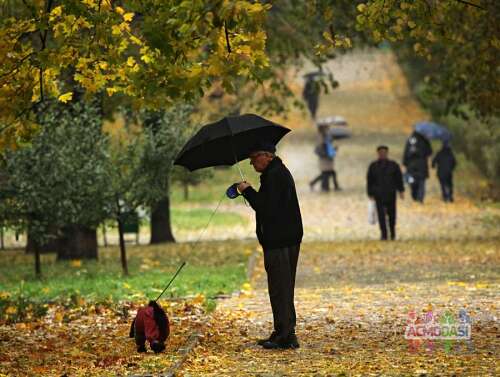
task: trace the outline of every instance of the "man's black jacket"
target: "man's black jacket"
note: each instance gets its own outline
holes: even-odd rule
[[[367,192],[368,196],[373,197],[377,200],[386,201],[391,201],[396,199],[396,191],[403,192],[404,188],[401,170],[397,163],[388,159],[382,160],[378,159],[370,164],[367,175]]]
[[[416,179],[427,179],[429,176],[428,159],[432,154],[432,148],[430,143],[426,137],[415,131],[408,139],[405,146],[403,157],[403,164],[406,168],[409,174]]]
[[[435,156],[432,162],[432,167],[437,167],[437,173],[438,177],[443,178],[449,177],[452,173],[455,168],[456,164],[456,160],[452,150],[448,147],[443,147]]]
[[[292,175],[279,158],[275,157],[261,175],[260,179],[261,183],[258,193],[251,186],[244,190],[242,194],[248,201],[256,213],[256,231],[258,239],[264,249],[273,249],[287,247],[300,244],[302,239],[303,233],[302,223],[300,210],[294,182]]]

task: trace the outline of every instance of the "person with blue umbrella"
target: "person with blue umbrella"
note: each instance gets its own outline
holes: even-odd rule
[[[425,195],[425,183],[429,176],[428,159],[432,154],[432,148],[428,139],[422,134],[415,130],[408,139],[406,143],[403,158],[403,164],[406,169],[406,180],[410,186],[412,199],[423,204]]]
[[[412,198],[416,201],[423,203],[425,195],[425,180],[429,177],[428,160],[432,153],[432,148],[429,140],[442,140],[443,146],[449,145],[452,135],[446,127],[431,121],[421,121],[414,124],[414,131],[407,141],[405,148],[403,160],[403,164],[406,168],[406,179],[411,188]],[[442,164],[442,169],[438,169],[441,174],[442,179],[442,189],[445,189],[447,201],[449,200],[452,190],[451,176],[449,173],[448,161],[445,164],[444,160],[449,160],[449,156],[448,149],[445,148],[443,152],[438,159],[433,162],[434,165]]]

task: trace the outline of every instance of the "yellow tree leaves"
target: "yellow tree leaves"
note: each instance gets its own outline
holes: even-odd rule
[[[356,7],[359,13],[357,17],[358,27],[372,35],[375,42],[386,40],[396,44],[403,44],[407,41],[413,48],[413,53],[427,60],[429,67],[435,67],[436,73],[431,75],[437,99],[445,101],[448,109],[458,110],[465,105],[473,110],[478,115],[484,118],[498,116],[500,97],[497,89],[500,82],[497,71],[497,63],[500,47],[496,42],[497,34],[498,3],[493,1],[489,2],[443,1],[432,2],[420,1],[396,1],[368,0]]]
[[[72,92],[68,92],[64,94],[59,96],[58,99],[60,101],[64,103],[71,101],[72,97],[73,97],[73,93]]]
[[[19,3],[18,9],[8,12],[0,21],[0,54],[5,57],[0,66],[0,123],[6,128],[23,128],[36,102],[51,98],[71,99],[62,95],[72,90],[75,83],[89,95],[102,91],[110,95],[121,93],[142,104],[153,107],[163,106],[180,97],[193,98],[209,86],[212,78],[221,78],[229,83],[231,77],[240,76],[253,80],[268,63],[265,51],[266,36],[262,25],[270,6],[248,1],[175,1],[167,2],[158,0],[142,1],[126,1],[115,7],[109,1],[86,0],[79,2],[66,0],[49,10],[40,2],[29,6]],[[1,137],[9,137],[7,144],[16,143],[15,132],[3,132]],[[229,44],[234,52],[228,53]],[[141,18],[135,16],[140,12]]]

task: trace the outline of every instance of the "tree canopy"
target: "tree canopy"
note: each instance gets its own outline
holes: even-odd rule
[[[500,38],[498,24],[500,13],[500,2],[493,0],[485,0],[463,1],[459,0],[437,1],[416,0],[418,1],[371,0],[357,6],[360,13],[357,17],[359,28],[369,32],[375,41],[388,40],[395,45],[408,44],[413,48],[405,53],[409,55],[415,54],[424,58],[427,62],[425,81],[435,93],[435,98],[446,101],[447,111],[456,111],[461,105],[468,105],[478,116],[485,117],[499,114],[500,104],[498,65],[498,58],[500,50]]]
[[[48,98],[57,98],[63,103],[83,94],[89,98],[102,91],[108,96],[122,95],[132,99],[137,104],[148,107],[165,106],[180,98],[192,98],[209,86],[213,78],[220,79],[226,88],[232,87],[230,77],[238,76],[247,79],[258,79],[260,73],[268,64],[265,48],[266,35],[262,27],[266,12],[270,6],[249,1],[198,0],[194,1],[165,0],[128,1],[94,0],[0,1],[0,57],[0,106],[1,142],[4,146],[14,146],[32,134],[35,124],[26,120],[32,120],[34,106]]]
[[[48,241],[49,235],[54,236],[65,226],[72,225],[95,227],[107,216],[106,208],[110,198],[108,191],[109,184],[107,162],[107,153],[108,143],[107,138],[101,131],[101,120],[98,109],[95,105],[78,103],[67,106],[61,106],[57,103],[48,105],[43,109],[44,126],[28,146],[6,154],[5,163],[8,179],[7,183],[13,194],[10,210],[13,220],[21,219],[26,222],[32,237],[41,244]]]

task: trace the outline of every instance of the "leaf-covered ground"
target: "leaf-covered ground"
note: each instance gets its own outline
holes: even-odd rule
[[[499,239],[486,241],[420,241],[385,243],[378,242],[307,243],[303,245],[299,262],[296,296],[298,320],[297,332],[302,348],[291,351],[267,351],[255,344],[256,339],[267,336],[272,330],[271,313],[261,261],[257,265],[253,283],[255,288],[221,303],[215,313],[201,345],[192,354],[182,371],[185,376],[207,375],[290,376],[337,376],[422,375],[493,376],[499,373],[498,359],[499,355],[498,330],[500,275],[498,268],[500,261]],[[415,353],[410,351],[410,344],[403,336],[410,310],[422,313],[431,309],[437,314],[450,310],[456,316],[460,308],[465,308],[472,318],[472,343],[457,341],[449,345],[442,341],[421,345]]]
[[[182,357],[180,351],[192,334],[201,326],[214,303],[213,297],[238,290],[246,279],[246,259],[254,248],[255,243],[236,241],[201,243],[195,246],[187,243],[171,245],[130,247],[129,252],[130,277],[123,277],[120,270],[118,250],[114,248],[103,248],[98,262],[75,261],[68,263],[56,262],[54,255],[44,255],[42,262],[43,279],[34,279],[32,256],[26,255],[20,250],[0,252],[0,376],[111,376],[166,371]],[[157,356],[150,352],[145,355],[137,353],[132,339],[128,338],[129,327],[138,306],[147,304],[148,298],[156,297],[184,259],[188,264],[160,302],[169,315],[172,333],[165,353]]]
[[[430,376],[491,376],[500,375],[498,329],[500,290],[500,212],[498,207],[474,204],[464,193],[471,187],[481,188],[481,180],[469,174],[467,161],[461,159],[455,182],[458,193],[454,204],[442,204],[438,183],[433,170],[427,185],[427,197],[424,205],[413,203],[408,194],[398,207],[398,241],[386,243],[378,242],[379,229],[367,223],[367,200],[365,190],[365,173],[378,144],[389,144],[391,157],[400,162],[405,139],[413,123],[426,117],[410,97],[404,81],[389,56],[344,57],[331,68],[342,87],[321,99],[320,116],[342,114],[349,120],[355,137],[339,142],[340,147],[335,164],[343,191],[324,194],[310,191],[308,183],[317,173],[317,161],[313,152],[315,137],[313,133],[300,130],[290,135],[279,151],[296,180],[303,217],[305,232],[298,269],[296,300],[298,319],[297,333],[302,347],[294,351],[266,351],[255,345],[256,339],[269,335],[271,328],[271,312],[260,253],[251,285],[245,292],[219,304],[201,343],[190,356],[180,374],[187,376],[343,376]],[[413,353],[403,335],[410,311],[444,313],[449,309],[455,316],[462,307],[472,316],[472,343],[414,343]],[[249,209],[241,205],[237,209],[244,215]],[[307,119],[297,116],[297,123],[307,123]]]
[[[468,161],[461,160],[456,182],[458,192],[455,203],[446,205],[440,201],[437,181],[433,172],[428,184],[428,196],[424,205],[412,203],[408,196],[398,207],[398,242],[380,243],[377,227],[367,224],[367,201],[364,189],[366,169],[378,144],[389,144],[394,159],[400,160],[403,144],[411,123],[425,116],[411,98],[391,55],[378,56],[362,55],[339,59],[332,68],[342,87],[321,99],[320,116],[342,114],[350,123],[355,137],[341,142],[336,166],[343,191],[326,194],[310,192],[308,183],[317,173],[317,161],[313,153],[315,137],[312,131],[294,131],[280,147],[279,152],[295,177],[302,209],[305,233],[298,270],[296,301],[300,349],[293,351],[265,351],[255,345],[255,339],[268,335],[271,330],[271,313],[259,251],[251,283],[243,286],[243,292],[221,302],[204,327],[199,325],[207,320],[202,297],[171,303],[168,310],[173,326],[167,352],[158,356],[136,354],[132,341],[127,338],[129,322],[144,294],[158,291],[161,274],[170,275],[180,260],[191,252],[189,244],[180,244],[170,259],[163,254],[163,249],[139,248],[131,252],[131,266],[136,277],[139,272],[156,274],[152,286],[141,280],[118,281],[114,288],[130,302],[104,306],[88,300],[65,307],[60,303],[49,304],[47,316],[43,319],[14,324],[4,322],[0,326],[0,375],[60,376],[123,375],[166,371],[179,360],[180,352],[190,334],[201,330],[203,337],[178,373],[187,376],[310,376],[425,375],[488,376],[499,375],[498,304],[500,297],[500,211],[499,207],[474,204],[464,192],[466,187],[481,187],[481,180],[464,173]],[[192,255],[192,263],[201,267],[189,275],[189,284],[183,288],[181,275],[178,294],[202,292],[209,280],[212,294],[229,279],[232,283],[223,289],[242,281],[242,257],[254,250],[254,242],[202,243],[201,251]],[[403,333],[410,309],[419,312],[431,309],[438,313],[465,308],[473,319],[472,343],[436,344],[421,344],[417,352],[410,352]],[[226,200],[220,206],[220,211],[237,213],[245,220],[207,228],[202,240],[254,238],[253,212],[243,202]],[[197,204],[181,203],[184,212],[194,209],[213,210],[225,187],[238,179],[237,170],[216,174],[216,185],[202,184],[191,192]],[[31,261],[18,277],[9,267],[13,260],[7,259],[0,270],[12,274],[4,284],[10,290],[32,268]],[[118,275],[119,271],[101,271],[119,262],[114,249],[108,261],[89,275],[88,282],[100,274]],[[285,124],[298,128],[309,122],[303,115],[294,113]],[[180,241],[199,239],[200,231],[185,229],[177,233]],[[203,277],[206,273],[224,275],[228,264],[234,266],[238,273],[215,280]],[[56,273],[56,263],[44,259],[46,272]],[[75,276],[75,282],[68,282],[74,289],[86,275]],[[44,286],[33,284],[30,292],[41,291]],[[46,296],[58,289],[55,281],[53,286]],[[91,271],[85,264],[75,269]],[[68,266],[70,276],[75,267]],[[102,284],[102,290],[113,289]]]
[[[0,376],[112,376],[155,371],[167,371],[179,357],[179,349],[185,344],[192,332],[203,324],[205,312],[202,306],[203,297],[187,301],[163,304],[170,316],[172,335],[169,340],[167,352],[157,355],[150,352],[146,354],[137,354],[133,340],[128,338],[130,323],[137,308],[134,304],[120,304],[120,311],[93,305],[87,305],[74,309],[68,309],[58,306],[51,306],[47,315],[43,320],[11,325],[0,325]]]

